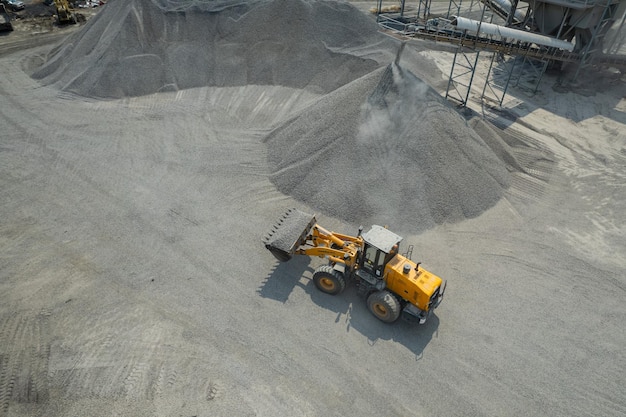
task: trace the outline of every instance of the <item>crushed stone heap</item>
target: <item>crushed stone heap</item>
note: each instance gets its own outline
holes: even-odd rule
[[[328,0],[111,0],[87,25],[49,53],[45,63],[32,75],[45,83],[86,97],[119,98],[202,86],[223,87],[254,85],[271,85],[303,89],[320,94],[320,99],[278,126],[266,138],[270,178],[279,190],[322,212],[355,224],[386,224],[400,230],[421,231],[439,224],[477,216],[500,200],[509,180],[507,166],[457,112],[419,78],[392,62],[398,42],[379,33],[375,21],[348,3]]]
[[[367,75],[327,95],[267,136],[272,182],[282,191],[320,211],[354,224],[386,224],[400,230],[422,231],[445,222],[454,222],[477,216],[496,203],[509,183],[509,172],[506,165],[455,110],[443,98],[414,75],[394,63]]]
[[[385,41],[372,20],[348,3],[323,0],[267,0],[245,1],[191,0],[183,2],[174,0],[111,0],[85,27],[72,35],[49,54],[44,65],[32,75],[46,84],[53,84],[63,90],[90,97],[117,98],[206,86],[278,85],[288,87],[309,89],[317,93],[327,93],[379,67],[379,63],[367,56],[359,56],[359,48]]]

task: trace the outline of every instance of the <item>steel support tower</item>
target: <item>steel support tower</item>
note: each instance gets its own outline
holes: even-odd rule
[[[382,30],[404,39],[419,38],[451,43],[457,45],[454,55],[445,96],[465,106],[470,95],[480,57],[490,59],[488,72],[480,93],[480,99],[494,102],[501,106],[509,86],[513,85],[535,93],[546,70],[551,66],[570,69],[564,77],[565,82],[574,82],[593,67],[599,65],[611,65],[626,70],[626,55],[619,55],[620,49],[624,44],[624,28],[626,20],[626,0],[465,0],[451,0],[434,11],[430,0],[419,0],[416,6],[411,7],[402,0],[400,14],[382,14],[383,0],[378,0],[378,20]],[[444,17],[449,23],[458,16],[467,17],[478,22],[471,32],[433,26],[433,22]],[[513,37],[499,36],[493,33],[486,35],[481,32],[481,25],[493,22],[497,27],[517,29]],[[571,48],[554,47],[551,42],[544,43],[524,42],[523,32],[538,35],[570,46]],[[416,14],[410,15],[406,10],[417,10]]]

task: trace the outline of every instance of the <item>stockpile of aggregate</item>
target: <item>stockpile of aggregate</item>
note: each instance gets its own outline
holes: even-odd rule
[[[54,84],[63,90],[86,96],[116,98],[205,86],[277,85],[296,88],[305,88],[318,93],[327,93],[381,66],[369,54],[366,47],[391,40],[378,33],[375,22],[348,3],[322,0],[258,0],[254,1],[202,0],[111,0],[83,29],[75,33],[49,54],[45,64],[32,75],[46,84]]]
[[[468,124],[443,98],[414,75],[394,63],[371,73],[329,94],[266,137],[272,169],[271,180],[282,191],[323,212],[353,223],[382,224],[415,231],[421,231],[446,222],[453,222],[477,216],[496,203],[509,183],[509,172],[506,165]]]
[[[380,34],[374,21],[348,3],[326,0],[111,0],[98,15],[49,54],[47,62],[33,75],[44,83],[85,96],[115,98],[205,86],[274,85],[308,90],[322,95],[316,102],[275,129],[266,138],[270,178],[279,190],[326,214],[354,223],[395,225],[399,230],[421,231],[439,224],[477,216],[499,200],[509,181],[506,165],[456,111],[419,78],[392,62],[399,43]]]

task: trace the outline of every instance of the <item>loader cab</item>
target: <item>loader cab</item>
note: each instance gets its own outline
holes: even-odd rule
[[[359,264],[359,275],[364,275],[361,277],[369,281],[367,278],[383,279],[385,265],[398,253],[399,245],[402,238],[398,235],[381,226],[373,225],[370,230],[362,234],[364,242],[364,246],[361,258]]]

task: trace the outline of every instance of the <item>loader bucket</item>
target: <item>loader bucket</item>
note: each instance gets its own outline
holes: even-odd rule
[[[284,262],[288,261],[297,249],[305,243],[312,227],[316,224],[315,216],[310,214],[305,213],[294,208],[286,211],[272,228],[268,235],[264,238],[263,242],[265,246],[280,262]]]

